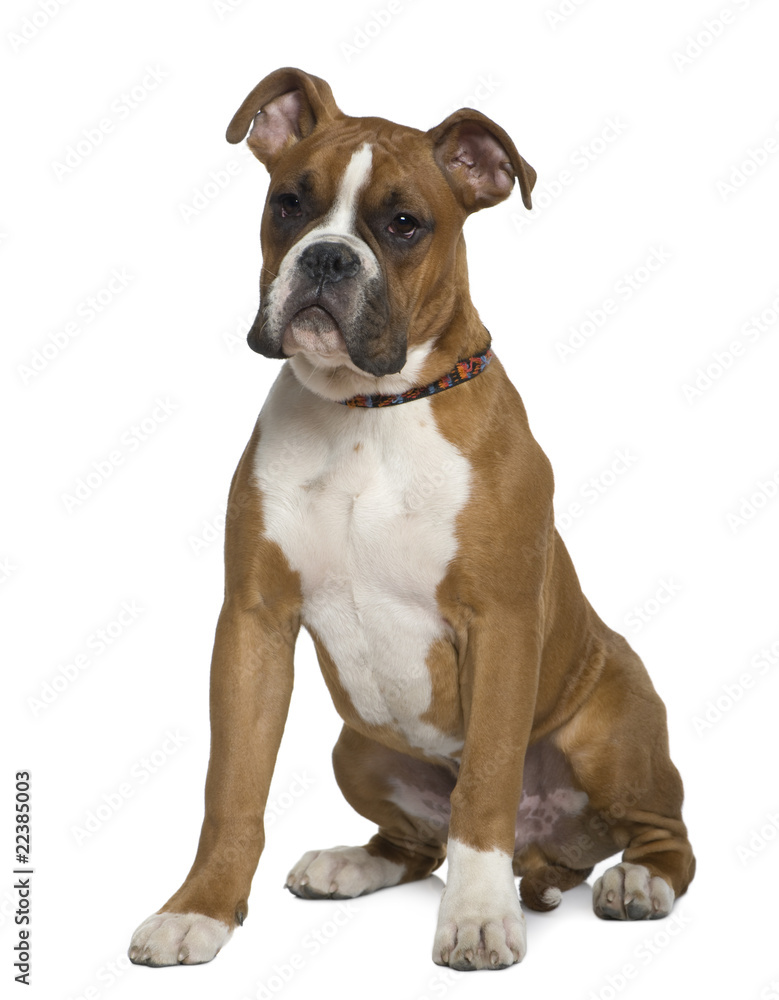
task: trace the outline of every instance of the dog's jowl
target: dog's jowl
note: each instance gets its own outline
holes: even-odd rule
[[[528,209],[535,175],[504,130],[475,110],[461,109],[427,132],[379,119],[344,116],[324,81],[293,68],[267,76],[246,99],[227,128],[229,142],[247,142],[271,176],[261,229],[263,252],[259,313],[248,337],[253,350],[284,360],[229,489],[225,550],[226,584],[213,655],[210,694],[212,733],[205,815],[196,859],[181,888],[134,932],[129,954],[134,963],[156,966],[208,962],[247,917],[250,884],[264,844],[263,814],[292,689],[294,647],[301,624],[311,634],[331,697],[345,724],[333,754],[336,777],[347,802],[378,826],[367,845],[309,850],[289,871],[286,888],[305,899],[347,898],[428,876],[448,857],[448,874],[433,942],[433,961],[460,970],[503,968],[521,960],[527,947],[520,898],[533,910],[550,910],[605,857],[623,855],[592,887],[595,914],[616,920],[665,917],[693,877],[695,862],[681,815],[682,783],[668,753],[665,709],[636,653],[601,621],[583,595],[566,549],[552,522],[552,472],[469,296],[463,228],[468,214],[507,199],[516,180]]]

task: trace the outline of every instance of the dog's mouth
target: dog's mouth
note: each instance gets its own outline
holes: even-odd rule
[[[302,308],[291,317],[284,331],[282,341],[282,350],[286,356],[291,356],[299,352],[303,352],[326,358],[341,356],[349,356],[345,340],[338,324],[332,315],[322,306],[315,304]]]

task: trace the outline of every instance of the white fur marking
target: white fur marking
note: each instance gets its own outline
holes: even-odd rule
[[[371,856],[363,847],[338,846],[327,850],[317,850],[306,852],[294,866],[287,877],[285,887],[297,895],[318,897],[324,896],[353,898],[389,886],[396,885],[404,874],[405,866],[380,857]]]
[[[290,360],[291,367],[301,384],[327,399],[336,401],[362,394],[399,394],[419,384],[419,374],[429,354],[433,339],[408,348],[406,362],[400,372],[378,377],[370,375],[356,367],[347,356],[330,361],[321,357],[311,358],[304,353],[295,354]]]
[[[481,851],[450,838],[447,849],[448,863],[447,882],[441,901],[432,958],[436,963],[461,969],[502,967],[521,960],[526,950],[525,922],[513,876],[511,855],[499,850]]]
[[[133,963],[152,966],[166,966],[180,964],[199,964],[211,961],[230,938],[232,931],[226,923],[198,913],[170,913],[164,912],[151,915],[137,928],[132,937],[128,955]]]
[[[357,713],[366,723],[396,727],[411,745],[446,756],[460,749],[462,741],[446,735],[420,718],[431,705],[432,683],[425,657],[434,641],[449,634],[436,600],[436,589],[457,549],[455,522],[469,495],[470,465],[463,455],[438,432],[427,399],[380,410],[355,410],[326,401],[302,387],[287,363],[272,388],[260,417],[261,431],[254,472],[263,494],[265,534],[280,546],[292,569],[300,573],[303,600],[302,619],[325,646]]]
[[[372,168],[372,146],[365,141],[353,154],[342,177],[335,203],[322,225],[335,234],[353,234],[353,227],[356,214],[357,200],[360,193],[367,183]]]

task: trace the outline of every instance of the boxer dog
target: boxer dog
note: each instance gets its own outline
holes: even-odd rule
[[[155,966],[209,962],[247,917],[250,886],[264,843],[263,815],[292,690],[294,645],[302,624],[313,639],[325,680],[344,725],[332,755],[336,779],[349,804],[379,827],[367,845],[310,850],[290,870],[285,887],[304,899],[344,899],[426,877],[449,858],[434,941],[433,962],[460,970],[500,969],[522,960],[526,947],[522,901],[533,910],[550,910],[602,860],[620,851],[623,858],[593,884],[593,911],[602,918],[628,920],[663,918],[693,878],[695,862],[681,814],[683,786],[669,755],[665,709],[635,651],[600,620],[584,596],[553,519],[553,478],[549,462],[530,432],[523,404],[496,356],[469,295],[463,225],[469,214],[507,199],[516,180],[528,210],[535,174],[504,130],[476,110],[460,109],[426,132],[374,117],[356,118],[341,113],[326,81],[288,67],[270,74],[249,94],[228,126],[227,140],[247,143],[271,175],[261,230],[263,256],[259,313],[247,338],[253,351],[284,360],[231,482],[226,523],[224,604],[218,621],[209,687],[212,740],[205,792],[205,816],[195,861],[181,888],[136,930],[128,953],[133,963]]]

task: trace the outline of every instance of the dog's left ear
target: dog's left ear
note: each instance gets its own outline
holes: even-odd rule
[[[455,112],[427,133],[432,141],[434,157],[465,210],[470,213],[496,204],[508,197],[517,178],[519,182],[523,203],[527,209],[532,209],[531,192],[536,179],[536,172],[519,154],[507,133],[494,122],[476,110],[464,108]]]

